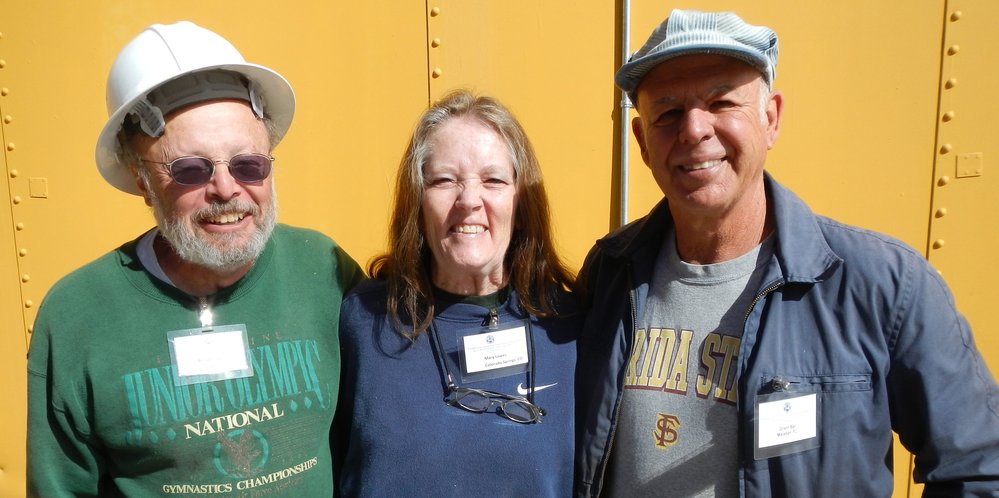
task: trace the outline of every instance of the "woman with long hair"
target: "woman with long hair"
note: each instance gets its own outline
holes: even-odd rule
[[[537,158],[520,124],[500,102],[462,90],[449,94],[428,109],[418,123],[399,168],[388,250],[368,267],[372,279],[358,286],[345,300],[341,313],[342,385],[333,452],[338,455],[338,492],[344,496],[384,496],[404,493],[439,496],[569,496],[572,490],[575,339],[581,324],[570,289],[574,278],[555,251],[546,195]]]

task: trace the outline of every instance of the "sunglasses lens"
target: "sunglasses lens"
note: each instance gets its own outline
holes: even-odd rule
[[[206,183],[211,179],[214,167],[214,164],[206,158],[198,157],[185,157],[173,161],[170,165],[170,174],[174,181],[179,184],[188,186],[199,185]]]
[[[267,156],[256,154],[241,154],[233,157],[229,163],[229,170],[231,175],[237,180],[241,182],[248,183],[260,182],[269,176],[272,164],[272,160]]]

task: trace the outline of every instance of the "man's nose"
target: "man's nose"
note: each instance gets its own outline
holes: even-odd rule
[[[681,142],[691,144],[695,144],[699,143],[713,135],[713,116],[709,111],[697,108],[686,110],[681,120],[679,133]]]
[[[228,161],[219,161],[215,163],[214,173],[207,185],[207,192],[210,196],[224,200],[228,200],[238,195],[240,188],[237,181],[230,173]]]

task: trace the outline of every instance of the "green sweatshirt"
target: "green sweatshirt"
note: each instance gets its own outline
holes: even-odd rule
[[[51,289],[39,310],[28,355],[28,495],[49,497],[90,495],[111,496],[211,495],[226,496],[330,496],[333,486],[328,438],[338,395],[340,361],[337,329],[342,295],[363,276],[357,264],[328,238],[317,232],[278,224],[266,248],[248,273],[237,283],[210,298],[215,325],[245,324],[253,376],[176,386],[167,332],[200,327],[198,301],[147,273],[136,257],[136,239],[63,278]]]

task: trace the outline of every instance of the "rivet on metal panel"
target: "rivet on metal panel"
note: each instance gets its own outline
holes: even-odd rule
[[[961,17],[962,16],[962,12],[960,10],[956,10],[958,11],[955,11],[951,14],[950,19],[953,22],[958,21]]]
[[[12,178],[16,178],[18,175],[18,170],[16,169],[11,169],[9,173],[9,176]]]
[[[440,46],[441,42],[440,38],[434,38],[431,43],[432,47],[436,47],[435,48]]]
[[[982,175],[983,171],[983,153],[978,152],[968,153],[958,154],[956,161],[957,165],[956,170],[956,177],[960,178],[977,177]]]
[[[8,151],[12,151],[15,149],[15,145],[14,142],[9,142],[6,147]]]
[[[947,51],[948,55],[954,55],[958,53],[960,49],[959,45],[954,45],[950,46]]]
[[[940,152],[941,154],[945,154],[949,153],[952,149],[952,145],[948,143],[944,143],[940,148]]]
[[[949,176],[943,175],[938,181],[938,186],[943,186],[947,185],[950,181],[950,180]]]
[[[949,89],[954,88],[957,84],[957,79],[955,78],[951,78],[947,80],[945,84],[945,88]]]
[[[16,230],[20,231],[24,230],[25,226],[24,223],[20,222],[19,222],[15,224],[15,226]]]
[[[33,301],[31,300],[25,300],[24,304],[25,308],[31,308],[33,305]]]
[[[954,119],[955,115],[954,111],[948,111],[943,114],[942,119],[944,122],[948,122]]]
[[[21,248],[18,253],[19,255],[19,256],[23,257],[27,255],[28,254],[28,250],[25,248]]]
[[[12,203],[16,205],[21,203],[22,202],[22,198],[20,196],[16,195],[12,197]]]
[[[433,17],[435,17],[439,15],[440,13],[440,8],[438,7],[433,7],[432,9],[431,7],[430,15]]]
[[[432,76],[435,78],[437,78],[441,76],[442,74],[442,70],[439,68],[435,68],[432,72]]]
[[[940,218],[944,217],[947,213],[947,209],[945,208],[939,208],[935,213],[935,217]]]
[[[933,249],[939,249],[945,246],[945,241],[942,239],[938,239],[934,241],[932,245]]]
[[[30,281],[30,275],[26,274],[24,274],[23,276],[22,274],[21,281],[25,283],[26,283]]]
[[[13,119],[12,116],[9,115],[5,115],[3,119],[3,120],[5,124],[9,124],[12,123]]]

